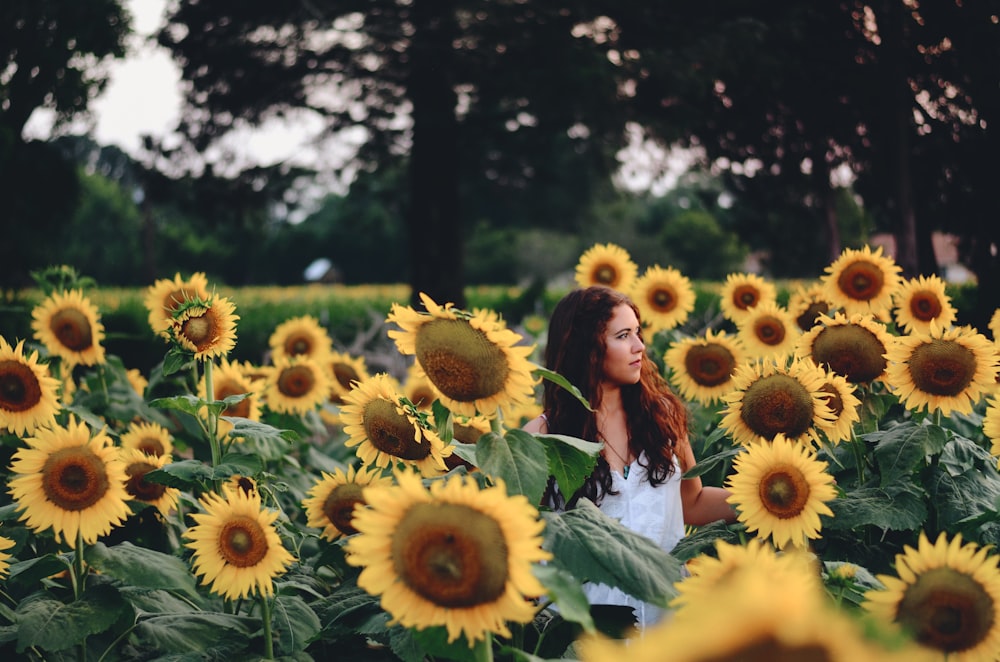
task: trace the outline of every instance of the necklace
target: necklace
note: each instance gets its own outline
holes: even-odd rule
[[[622,472],[624,478],[627,479],[629,474],[630,468],[630,463],[627,458],[622,456],[611,444],[604,440],[605,449],[606,448],[610,449],[623,463],[623,467]],[[629,449],[628,456],[631,456],[631,452]]]

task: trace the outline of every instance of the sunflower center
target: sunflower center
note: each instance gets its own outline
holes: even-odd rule
[[[773,439],[778,432],[790,438],[797,438],[806,432],[812,424],[814,415],[814,405],[810,392],[796,379],[787,375],[776,374],[760,378],[751,384],[745,391],[741,409],[741,416],[745,424],[756,434],[769,440]]]
[[[760,299],[760,293],[758,289],[748,284],[743,284],[736,287],[733,292],[732,299],[733,304],[738,308],[742,310],[747,310],[756,306]]]
[[[42,468],[42,488],[48,500],[67,511],[80,511],[86,509],[100,501],[110,488],[110,484],[106,467],[101,458],[85,447],[70,447],[53,452],[47,459]]]
[[[392,555],[396,572],[413,591],[433,604],[449,608],[468,608],[494,601],[503,596],[508,577],[508,549],[503,532],[495,519],[469,506],[445,503],[426,503],[412,506],[401,519],[392,538]]]
[[[808,502],[809,492],[809,485],[804,475],[796,468],[784,464],[772,467],[759,483],[759,496],[762,505],[769,513],[780,519],[794,518],[800,514]]]
[[[812,345],[811,353],[814,360],[818,365],[827,365],[832,371],[853,383],[867,383],[879,377],[885,370],[887,363],[883,355],[887,350],[875,334],[860,326],[853,324],[829,326],[819,332]]]
[[[969,650],[981,643],[995,626],[996,616],[996,604],[980,583],[965,573],[946,567],[941,567],[919,573],[915,582],[907,588],[898,606],[896,620],[913,634],[921,644],[946,652],[957,652]]]
[[[823,301],[810,303],[804,311],[796,318],[796,322],[799,328],[804,331],[808,331],[815,325],[816,321],[821,314],[827,314],[829,311],[829,305]]]
[[[417,461],[426,458],[431,452],[430,443],[422,443],[416,439],[416,433],[413,422],[405,415],[398,412],[395,404],[382,398],[375,398],[365,405],[363,416],[363,424],[370,443],[380,451],[405,460]]]
[[[227,520],[221,528],[219,536],[219,552],[227,564],[242,568],[255,566],[267,555],[268,545],[264,529],[256,520],[246,516],[234,516]]]
[[[8,411],[17,412],[29,410],[40,402],[42,398],[41,386],[37,378],[29,366],[14,360],[2,360],[0,364],[0,409]]]
[[[828,407],[838,419],[844,410],[844,404],[839,391],[832,384],[825,384],[818,389],[824,394],[828,396],[826,399],[827,408]]]
[[[144,502],[154,502],[161,498],[165,493],[166,489],[165,485],[149,482],[145,480],[145,475],[158,467],[144,462],[137,462],[131,464],[126,467],[126,473],[128,477],[126,484],[126,491],[134,498]]]
[[[730,380],[735,369],[735,358],[729,350],[718,344],[692,346],[685,356],[685,368],[690,378],[698,384],[704,386],[717,386]]]
[[[915,386],[923,392],[939,396],[955,396],[962,392],[972,381],[975,375],[977,363],[974,353],[967,348],[955,342],[938,339],[933,339],[913,349],[908,361],[909,371]]]
[[[333,488],[323,503],[322,510],[327,519],[341,532],[346,535],[357,533],[357,529],[352,525],[353,512],[356,505],[366,503],[362,497],[362,487],[354,483],[349,483]]]
[[[283,368],[277,380],[277,386],[280,393],[285,396],[291,398],[300,398],[309,394],[316,385],[315,376],[310,368],[304,365],[294,365]]]
[[[593,271],[593,278],[594,282],[605,285],[612,286],[616,284],[618,277],[618,271],[613,264],[598,264]]]
[[[913,294],[909,303],[909,308],[912,316],[924,322],[928,322],[937,318],[941,315],[943,308],[941,301],[935,293],[928,291],[918,291]]]
[[[215,341],[218,335],[218,331],[215,316],[210,314],[211,310],[206,310],[201,315],[188,317],[181,325],[181,335],[200,351],[212,345]]]
[[[786,330],[783,323],[778,318],[770,316],[763,316],[755,321],[753,329],[756,337],[759,341],[767,345],[774,346],[780,345],[785,338]]]
[[[353,382],[360,381],[360,377],[356,370],[350,365],[343,363],[335,363],[333,366],[333,373],[339,385],[346,389],[351,389]]]
[[[224,409],[221,415],[236,417],[249,418],[250,410],[250,398],[248,397]],[[248,391],[235,383],[225,383],[216,389],[216,399],[223,400],[229,396],[242,395]]]
[[[857,261],[845,267],[838,278],[838,287],[844,294],[852,299],[862,301],[868,301],[877,297],[884,288],[884,274],[878,265],[864,261]]]
[[[718,656],[706,656],[699,658],[705,662],[730,662],[735,659],[744,662],[831,662],[834,658],[826,647],[820,644],[812,644],[808,643],[794,644],[778,641],[770,635],[765,634],[762,639],[750,641],[737,649]]]
[[[472,328],[466,321],[458,320],[436,319],[421,326],[416,338],[416,357],[430,380],[442,394],[459,402],[471,402],[496,395],[504,390],[509,371],[506,355],[501,347],[492,342],[483,331]]]
[[[417,388],[411,393],[410,398],[414,405],[418,407],[429,407],[437,397],[436,393],[432,389],[425,386],[422,386]]]
[[[305,335],[292,335],[286,341],[284,347],[286,352],[289,356],[308,355],[311,353],[312,345],[311,338]]]
[[[158,457],[164,454],[165,449],[161,441],[155,437],[143,437],[136,445],[137,449],[148,455]]]
[[[91,325],[86,315],[80,310],[69,308],[65,308],[55,312],[50,321],[50,329],[62,345],[73,351],[81,352],[91,347],[93,343]]]
[[[657,288],[652,292],[648,298],[651,307],[659,312],[666,313],[675,309],[677,305],[678,300],[673,291],[665,288]]]

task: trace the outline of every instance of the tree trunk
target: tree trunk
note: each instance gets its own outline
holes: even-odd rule
[[[411,46],[411,67],[408,82],[408,95],[412,102],[413,134],[409,168],[409,202],[406,221],[409,236],[411,301],[419,306],[419,293],[425,293],[438,303],[451,302],[464,308],[463,229],[458,207],[456,97],[452,83],[452,44],[455,31],[453,0],[415,0],[411,6],[415,30]]]

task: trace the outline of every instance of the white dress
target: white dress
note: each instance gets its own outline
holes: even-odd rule
[[[629,466],[628,479],[616,471],[612,471],[612,489],[619,494],[605,494],[599,506],[600,510],[610,517],[616,519],[625,527],[650,539],[666,552],[671,552],[675,546],[685,535],[683,512],[680,490],[682,472],[675,456],[674,461],[675,468],[666,481],[654,487],[649,483],[646,470],[639,461],[633,461]],[[624,605],[634,608],[639,627],[645,627],[659,620],[664,615],[664,610],[629,595],[619,589],[602,584],[586,583],[583,588],[591,604],[605,604]],[[640,459],[645,463],[646,459],[643,454]]]

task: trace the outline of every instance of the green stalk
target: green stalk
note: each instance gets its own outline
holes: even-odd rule
[[[75,600],[79,600],[82,594],[84,588],[86,568],[84,560],[84,545],[82,533],[78,528],[76,543],[72,574],[74,593]]]
[[[271,623],[271,606],[269,598],[262,594],[260,598],[264,635],[264,657],[269,660],[274,659],[272,630]]]
[[[473,649],[472,658],[475,662],[493,662],[493,637],[492,633],[487,633],[483,640],[477,641]]]
[[[210,406],[208,409],[208,424],[207,426],[212,456],[212,464],[213,468],[221,463],[221,449],[219,443],[217,434],[218,430],[218,420],[213,408]],[[211,405],[215,403],[213,379],[213,363],[211,359],[206,359],[204,362],[204,377],[206,392],[206,401]]]

